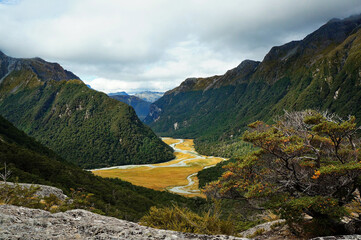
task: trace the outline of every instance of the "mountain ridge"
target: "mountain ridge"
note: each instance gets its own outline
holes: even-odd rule
[[[153,103],[154,102],[164,95],[164,92],[145,91],[140,91],[142,92],[137,92],[133,94],[131,94],[145,101]]]
[[[151,163],[167,161],[174,157],[172,149],[158,138],[149,127],[145,126],[137,117],[132,107],[110,98],[106,94],[90,89],[75,75],[63,69],[59,64],[47,62],[39,58],[23,59],[12,58],[2,54],[0,60],[0,65],[2,70],[2,80],[0,84],[0,113],[21,129],[58,153],[64,158],[85,168],[93,168],[129,164]]]
[[[57,63],[53,63],[47,62],[39,57],[31,58],[16,58],[10,57],[5,54],[0,50],[0,83],[10,73],[15,70],[19,70],[22,68],[27,68],[32,70],[38,76],[40,80],[45,81],[53,80],[57,81],[64,80],[76,79],[80,80],[80,78],[71,72],[64,69]]]
[[[85,196],[90,193],[94,195],[90,199],[92,206],[97,209],[102,211],[105,215],[133,221],[137,221],[148,212],[151,206],[162,206],[174,201],[180,204],[185,204],[195,209],[205,202],[199,199],[188,199],[184,197],[166,192],[161,192],[133,185],[119,179],[101,178],[67,161],[50,149],[38,142],[33,138],[28,136],[0,115],[0,166],[1,168],[6,164],[11,173],[7,181],[35,184],[47,185],[61,189],[68,196],[74,198],[74,191],[79,191]]]
[[[168,92],[151,106],[151,112],[144,120],[158,135],[185,138],[196,138],[197,150],[204,154],[228,155],[226,149],[215,152],[218,147],[207,147],[201,142],[234,141],[246,128],[247,124],[257,120],[272,121],[273,117],[282,113],[284,109],[291,110],[302,110],[306,108],[317,108],[334,112],[346,117],[350,114],[356,115],[357,119],[361,119],[361,111],[356,107],[360,104],[361,92],[359,81],[361,81],[360,64],[361,53],[358,47],[361,41],[361,15],[350,18],[329,22],[299,41],[293,41],[280,46],[273,47],[265,56],[262,62],[246,61],[238,66],[239,71],[235,68],[228,71],[223,75],[206,78],[195,78],[187,79],[178,87]],[[239,67],[248,64],[247,69]]]

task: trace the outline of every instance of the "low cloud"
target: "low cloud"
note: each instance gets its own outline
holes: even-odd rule
[[[343,18],[353,14],[361,13],[361,2],[357,0],[341,1],[337,0],[299,1],[277,0],[264,1],[258,0],[251,1],[231,0],[223,1],[211,0],[185,1],[151,0],[144,1],[136,0],[132,1],[110,0],[106,1],[94,0],[15,0],[0,1],[0,49],[10,56],[21,57],[31,57],[38,56],[50,61],[58,62],[96,89],[107,92],[118,91],[155,90],[164,91],[179,85],[185,78],[193,76],[203,77],[223,73],[239,64],[244,59],[262,60],[271,47],[302,38],[319,27],[333,17]]]

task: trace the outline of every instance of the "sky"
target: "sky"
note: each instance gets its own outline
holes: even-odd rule
[[[11,57],[40,57],[47,61],[60,63],[63,67],[77,75],[94,89],[108,93],[122,91],[132,93],[145,90],[158,91],[166,91],[177,86],[188,77],[204,77],[222,74],[235,67],[245,59],[262,60],[272,46],[278,46],[293,40],[300,40],[332,18],[342,18],[361,13],[361,0],[355,0],[233,0],[127,0],[0,0],[0,50]]]

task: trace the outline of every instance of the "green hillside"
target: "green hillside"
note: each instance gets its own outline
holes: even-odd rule
[[[141,187],[136,186],[118,179],[108,179],[95,176],[93,174],[65,161],[55,153],[17,129],[9,122],[0,116],[0,170],[5,161],[13,172],[9,181],[15,181],[16,179],[20,182],[43,184],[54,186],[63,190],[66,194],[70,194],[70,188],[88,193],[94,194],[91,202],[95,208],[99,209],[107,215],[129,220],[136,221],[141,217],[147,213],[151,206],[168,206],[173,203],[177,203],[194,209],[198,209],[205,202],[201,199],[190,199],[166,192],[161,192]]]
[[[145,120],[158,135],[187,138],[196,138],[196,149],[204,154],[230,156],[232,151],[228,146],[238,139],[249,123],[258,120],[272,122],[273,117],[282,114],[284,109],[289,110],[300,110],[311,108],[336,112],[341,116],[355,115],[357,119],[361,120],[361,112],[359,108],[361,101],[361,32],[360,28],[361,20],[360,15],[342,20],[334,20],[327,23],[316,31],[300,41],[294,41],[278,47],[273,47],[262,62],[247,60],[243,62],[237,67],[220,76],[187,79],[178,87],[168,92],[151,107],[151,111]]]
[[[151,130],[140,121],[131,107],[125,104],[110,98],[106,94],[90,89],[73,74],[62,69],[60,65],[46,62],[40,59],[17,59],[8,57],[0,53],[1,74],[0,87],[0,113],[19,128],[59,154],[65,159],[84,168],[94,168],[117,165],[164,162],[173,158],[173,150],[159,139]]]

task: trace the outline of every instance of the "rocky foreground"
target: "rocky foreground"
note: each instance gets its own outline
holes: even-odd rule
[[[138,224],[115,218],[92,213],[88,211],[78,209],[60,213],[51,213],[43,210],[21,207],[10,205],[0,205],[0,239],[81,239],[122,239],[133,240],[138,239],[161,240],[185,239],[189,240],[193,239],[208,240],[250,240],[247,238],[239,238],[231,236],[219,235],[202,235],[149,228]],[[332,236],[316,238],[313,240],[354,240],[361,239],[361,235],[354,235],[352,236]],[[299,239],[285,235],[268,236],[268,234],[262,234],[253,238],[258,240]]]
[[[58,188],[46,185],[34,184],[21,183],[7,182],[0,181],[0,187],[4,186],[6,184],[12,187],[14,187],[17,185],[21,186],[23,189],[26,188],[28,189],[32,187],[38,188],[37,193],[36,191],[35,195],[42,198],[47,197],[51,195],[55,195],[59,200],[63,201],[67,199],[69,197],[68,196],[64,194],[62,190]]]
[[[216,240],[249,240],[249,238],[240,238],[231,236],[219,235],[202,235],[150,228],[131,222],[111,217],[104,216],[80,209],[57,213],[51,213],[47,211],[10,205],[0,205],[0,240],[5,239],[107,239],[125,239],[129,240],[140,239],[160,240],[185,239]],[[280,224],[285,220],[278,220],[261,224],[241,233],[241,236],[254,236],[254,240],[300,239],[288,233],[287,226]],[[44,185],[38,185],[24,184],[20,183],[19,185],[26,188],[32,186],[39,187],[37,195],[43,197],[52,194],[64,201],[67,197],[60,189]],[[361,235],[354,235],[352,236],[332,236],[316,238],[313,240],[354,240],[361,239]],[[273,224],[279,224],[281,227],[272,228]],[[262,230],[261,235],[256,235],[255,232]],[[15,185],[8,182],[9,185]],[[0,182],[0,185],[5,183]]]
[[[213,236],[205,235],[201,235],[164,230],[155,229],[143,226],[138,224],[115,218],[107,217],[84,210],[71,210],[66,212],[53,214],[49,212],[37,209],[32,209],[8,205],[0,205],[0,239],[125,239],[129,240],[138,239],[150,239],[155,240],[162,239],[166,240],[177,239],[192,239],[237,240],[235,239],[244,240],[248,238],[240,238],[229,236],[223,236],[217,235]]]

